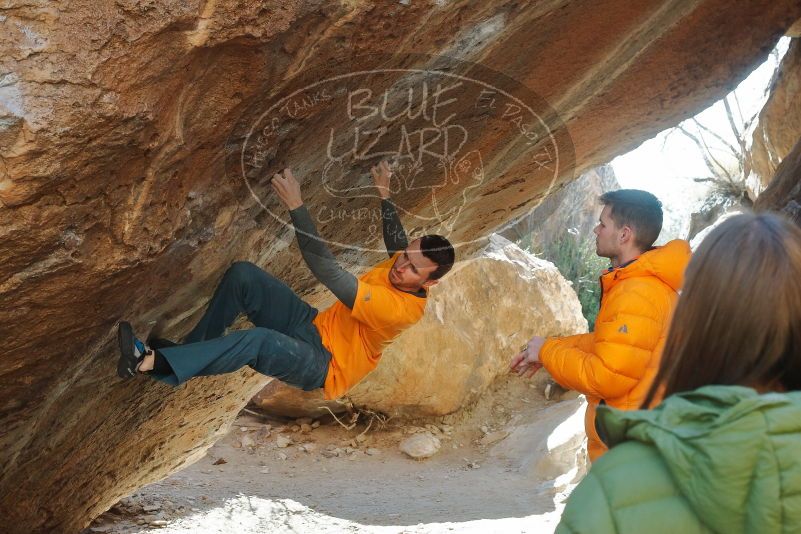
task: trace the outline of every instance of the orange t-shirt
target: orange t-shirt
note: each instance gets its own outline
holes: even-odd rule
[[[317,315],[313,322],[319,331],[324,346],[332,355],[324,387],[325,399],[339,398],[377,366],[385,344],[422,317],[426,302],[426,298],[396,289],[389,281],[389,272],[397,255],[379,264],[359,278],[356,298],[352,310],[339,301],[329,308]]]

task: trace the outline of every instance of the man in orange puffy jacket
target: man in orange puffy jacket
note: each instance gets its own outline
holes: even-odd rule
[[[652,247],[661,230],[663,216],[660,201],[649,192],[626,189],[606,193],[599,198],[604,206],[595,230],[597,255],[611,259],[611,267],[600,276],[602,292],[601,305],[593,333],[558,338],[534,337],[511,362],[511,370],[531,376],[541,367],[545,367],[559,385],[586,394],[588,402],[585,422],[590,460],[595,461],[606,449],[594,427],[596,406],[601,402],[620,409],[639,409],[655,375],[673,311],[683,279],[683,274],[691,254],[688,242],[677,239],[659,247]]]

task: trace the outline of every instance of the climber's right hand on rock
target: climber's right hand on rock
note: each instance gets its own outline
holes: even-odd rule
[[[379,192],[379,196],[383,199],[388,199],[390,196],[390,178],[392,173],[386,160],[382,160],[379,165],[371,167],[370,171],[375,185]]]
[[[272,187],[284,205],[291,211],[302,206],[303,202],[299,184],[289,168],[283,170],[283,174],[275,174],[271,181]]]

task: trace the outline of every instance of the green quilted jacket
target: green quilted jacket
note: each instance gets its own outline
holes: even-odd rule
[[[801,392],[759,394],[753,389],[734,386],[707,386],[691,392],[673,396],[651,411],[621,411],[601,406],[598,411],[598,430],[612,449],[595,463],[586,477],[574,490],[565,509],[556,533],[629,534],[757,533],[762,534],[801,532]]]

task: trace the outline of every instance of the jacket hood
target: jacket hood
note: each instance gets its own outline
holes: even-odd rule
[[[620,411],[604,407],[598,408],[598,426],[610,446],[629,440],[637,441],[654,447],[669,469],[677,486],[702,521],[715,532],[773,532],[790,519],[789,504],[783,506],[783,498],[798,499],[789,495],[801,488],[801,456],[801,392],[759,394],[753,389],[736,386],[706,386],[691,392],[671,396],[652,411]]]
[[[647,276],[654,276],[660,279],[675,291],[679,291],[683,283],[684,273],[691,256],[691,251],[688,241],[677,239],[669,242],[662,246],[654,248],[642,254],[638,258],[627,265],[611,271],[616,281],[634,277]]]

